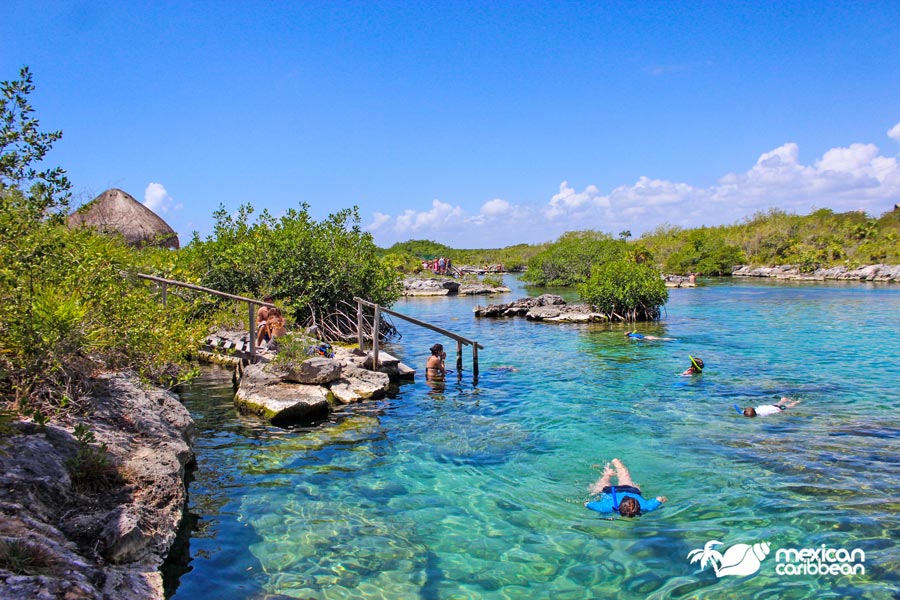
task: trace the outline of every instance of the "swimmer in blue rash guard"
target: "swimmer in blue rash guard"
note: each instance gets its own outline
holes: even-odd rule
[[[627,331],[624,333],[625,337],[633,339],[644,340],[674,341],[674,338],[662,337],[655,336],[647,334],[640,334],[636,331]]]
[[[658,508],[667,501],[667,497],[661,496],[648,500],[643,497],[640,489],[635,486],[628,470],[618,458],[613,458],[611,466],[608,462],[600,479],[588,488],[592,495],[600,494],[598,499],[586,502],[585,506],[590,509],[603,514],[618,514],[625,517],[633,517],[638,516],[644,512],[649,512]],[[618,479],[618,485],[611,486],[611,478],[615,475]]]

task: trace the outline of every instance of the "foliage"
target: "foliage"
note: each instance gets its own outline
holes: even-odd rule
[[[688,231],[684,236],[684,243],[679,250],[670,255],[667,259],[664,267],[667,272],[674,273],[697,273],[707,275],[717,275],[730,274],[735,266],[743,263],[745,257],[739,247],[727,244],[720,232],[706,228],[701,228]]]
[[[659,270],[645,262],[640,264],[626,259],[619,259],[596,265],[592,270],[590,279],[578,288],[583,300],[595,309],[615,319],[629,321],[657,320],[661,315],[661,307],[668,301],[668,292]]]
[[[572,286],[586,281],[591,276],[591,266],[622,258],[627,254],[628,244],[623,240],[614,240],[610,235],[594,231],[567,232],[555,242],[528,260],[528,269],[523,277],[525,281],[538,286]]]
[[[405,242],[398,243],[383,251],[384,254],[398,256],[403,264],[402,270],[406,273],[416,273],[421,272],[421,261],[443,256],[451,259],[454,265],[461,266],[502,265],[505,271],[518,272],[524,270],[530,258],[543,249],[546,245],[536,245],[522,244],[496,249],[454,249],[442,244],[428,240],[410,240]]]
[[[0,570],[4,570],[18,575],[29,576],[56,575],[62,566],[56,556],[48,549],[36,544],[30,543],[24,539],[7,539],[0,539]]]
[[[44,132],[39,131],[39,121],[32,116],[33,110],[27,97],[34,90],[33,77],[27,66],[20,69],[20,79],[0,82],[2,93],[2,105],[0,109],[0,193],[9,188],[28,189],[27,194],[16,197],[17,204],[16,208],[28,210],[30,219],[35,220],[51,215],[60,218],[66,214],[71,186],[63,169],[57,167],[38,171],[35,165],[41,162],[54,143],[62,137],[62,131]]]
[[[78,444],[76,454],[65,462],[75,490],[82,493],[93,493],[106,491],[122,483],[122,479],[115,467],[109,459],[108,448],[104,442],[96,446],[96,437],[89,427],[83,424],[77,424],[74,429],[74,436]]]
[[[496,274],[489,274],[483,276],[481,280],[482,284],[493,287],[502,287],[503,283],[501,276]]]
[[[295,367],[304,361],[314,356],[314,350],[320,342],[313,337],[299,332],[292,332],[287,335],[278,338],[278,351],[272,361],[273,365],[281,367]]]
[[[197,332],[187,325],[186,310],[163,308],[145,282],[124,278],[124,274],[147,269],[153,258],[126,247],[120,242],[85,229],[71,230],[63,224],[69,189],[61,168],[38,172],[33,165],[42,158],[61,134],[40,134],[25,97],[33,88],[29,72],[24,68],[22,81],[3,84],[3,133],[0,181],[0,399],[9,402],[39,423],[58,411],[75,411],[94,370],[103,368],[134,369],[149,379],[161,383],[179,375],[185,362],[184,349]],[[20,185],[32,185],[27,192]]]
[[[685,230],[670,226],[663,226],[641,237],[641,242],[650,248],[668,272],[684,273],[692,271],[706,274],[729,273],[734,264],[747,264],[761,266],[794,265],[806,271],[836,266],[854,267],[877,263],[900,264],[900,210],[889,211],[877,219],[860,212],[835,213],[829,209],[821,209],[803,217],[776,209],[755,214],[741,223],[725,226]]]
[[[292,209],[279,219],[274,219],[265,210],[252,222],[253,208],[249,205],[242,206],[234,216],[221,207],[214,215],[216,221],[213,235],[202,242],[197,235],[181,253],[185,265],[202,285],[232,294],[259,297],[269,294],[284,304],[291,318],[297,323],[321,325],[343,316],[355,296],[386,306],[391,305],[402,293],[397,265],[379,258],[370,234],[360,230],[358,209],[343,209],[318,222],[310,218],[308,205],[302,204],[299,209]]]

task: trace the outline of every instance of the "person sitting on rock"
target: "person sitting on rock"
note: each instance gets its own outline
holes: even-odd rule
[[[426,362],[426,379],[441,378],[445,377],[446,371],[445,366],[446,352],[444,352],[442,344],[437,343],[430,348],[431,353]]]
[[[256,346],[261,347],[270,340],[267,327],[267,321],[270,310],[275,310],[261,304],[258,309],[256,317],[257,331]],[[271,304],[274,298],[270,295],[266,295],[263,299],[264,302]]]
[[[588,488],[592,495],[599,495],[598,499],[586,502],[584,507],[605,514],[616,514],[626,517],[635,517],[657,509],[668,500],[663,495],[649,500],[643,498],[641,490],[635,486],[628,470],[618,458],[614,458],[611,462],[606,464],[600,479]],[[615,474],[618,484],[611,486],[611,479]]]
[[[782,397],[779,404],[767,405],[763,405],[755,407],[748,407],[743,409],[742,414],[747,417],[766,416],[777,414],[794,406],[800,402],[800,400],[793,400],[786,397]]]
[[[276,308],[270,309],[266,323],[266,328],[269,340],[266,346],[267,350],[277,351],[278,347],[278,343],[277,339],[286,335],[287,331],[285,325],[285,320],[280,309]]]

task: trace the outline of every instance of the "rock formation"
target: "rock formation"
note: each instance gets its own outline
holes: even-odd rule
[[[133,374],[102,375],[91,400],[92,410],[79,422],[93,433],[95,441],[87,445],[96,456],[108,457],[110,475],[98,493],[76,484],[88,475],[77,458],[78,449],[86,446],[74,436],[76,423],[53,421],[42,427],[30,422],[15,422],[0,446],[0,542],[6,550],[27,554],[31,559],[29,567],[0,562],[0,596],[6,600],[49,598],[140,600],[163,599],[162,579],[158,570],[174,540],[185,504],[184,468],[193,462],[194,424],[188,412],[172,392],[142,387]]]

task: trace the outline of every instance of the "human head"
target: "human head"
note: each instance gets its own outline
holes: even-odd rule
[[[640,504],[634,497],[626,496],[620,501],[618,511],[621,516],[626,517],[635,517],[641,515]]]
[[[431,348],[430,350],[433,356],[440,356],[443,352],[443,348],[442,344],[434,344]]]
[[[263,297],[263,301],[267,303],[273,303],[274,299],[272,295],[266,295]]]
[[[748,407],[743,410],[743,415],[747,417],[753,417],[757,416],[757,414],[754,407]]]
[[[702,372],[704,367],[704,363],[702,359],[693,357],[689,355],[689,359],[690,359],[695,372]]]

